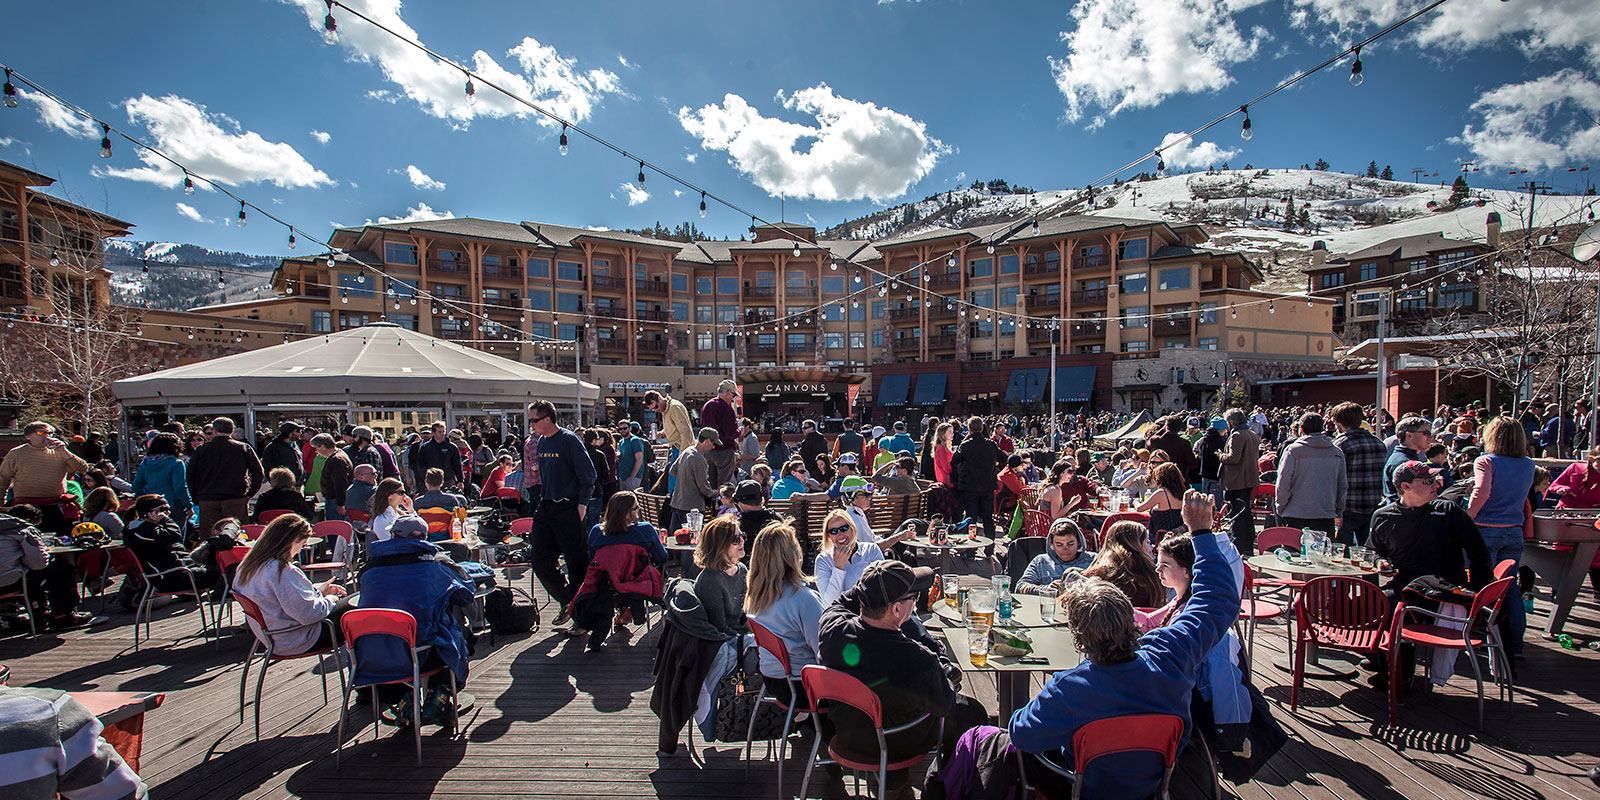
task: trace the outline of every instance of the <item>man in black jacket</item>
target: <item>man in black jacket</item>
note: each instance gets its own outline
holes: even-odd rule
[[[817,456],[829,452],[829,444],[825,438],[818,430],[817,423],[813,420],[804,420],[801,425],[803,439],[799,446],[799,451],[807,470],[814,472],[818,470]]]
[[[444,488],[452,490],[457,489],[462,482],[462,468],[460,450],[448,440],[446,425],[442,422],[434,422],[431,431],[431,437],[422,441],[412,462],[415,486],[423,486],[427,470],[431,468],[441,469],[444,475]]]
[[[1148,442],[1151,451],[1158,449],[1165,451],[1176,466],[1182,471],[1185,484],[1194,485],[1199,483],[1198,463],[1191,445],[1182,435],[1185,423],[1182,415],[1174,414],[1161,421],[1162,431]]]
[[[959,694],[960,669],[915,617],[916,598],[933,584],[934,570],[924,567],[913,568],[895,560],[881,560],[868,565],[859,582],[822,613],[819,629],[819,659],[823,666],[842,671],[864,682],[881,700],[883,726],[889,728],[906,725],[925,713],[930,718],[908,730],[886,736],[889,762],[906,759],[939,745],[948,754],[963,732],[987,721],[987,714],[975,699]],[[877,738],[869,720],[854,709],[835,705],[827,715],[834,728],[836,743],[845,751],[871,758],[877,753]],[[890,798],[898,795],[908,781],[908,770],[893,770],[887,777]],[[945,719],[944,739],[938,739],[939,719]]]
[[[990,439],[988,425],[981,417],[973,416],[968,421],[968,438],[961,443],[952,458],[952,471],[955,476],[956,487],[962,499],[964,513],[983,527],[985,536],[994,538],[995,493],[998,486],[997,474],[1004,457],[998,445]]]
[[[212,438],[197,449],[191,458],[187,471],[187,481],[198,510],[198,530],[207,535],[218,520],[227,517],[243,520],[248,518],[248,501],[261,487],[264,477],[263,465],[257,455],[246,443],[232,439],[235,423],[225,416],[212,420]]]
[[[264,448],[263,469],[269,473],[273,468],[282,467],[288,469],[294,474],[296,486],[303,483],[305,479],[302,455],[299,445],[303,428],[297,423],[290,421],[281,424],[278,436]]]

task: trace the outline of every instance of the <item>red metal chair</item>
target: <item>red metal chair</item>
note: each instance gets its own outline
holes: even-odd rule
[[[1302,533],[1301,529],[1280,526],[1266,528],[1259,533],[1256,539],[1257,555],[1270,553],[1281,547],[1295,554],[1300,554],[1300,537]],[[1292,602],[1293,591],[1298,589],[1304,585],[1304,581],[1284,578],[1261,578],[1256,582],[1260,588],[1272,591],[1283,589],[1289,589],[1289,602]]]
[[[250,540],[258,540],[264,531],[266,526],[261,524],[245,524],[241,526],[241,532]]]
[[[1024,508],[1024,536],[1047,536],[1052,521],[1050,515],[1039,509]]]
[[[1494,569],[1493,575],[1496,580],[1508,577],[1515,577],[1518,564],[1517,560],[1505,559],[1498,563]]]
[[[1377,584],[1356,578],[1336,577],[1318,577],[1307,581],[1296,598],[1293,605],[1295,621],[1291,710],[1297,707],[1298,693],[1303,683],[1306,651],[1310,647],[1374,654],[1386,650],[1391,616],[1389,601]]]
[[[1254,633],[1259,620],[1285,617],[1285,610],[1282,605],[1257,599],[1255,589],[1256,579],[1254,571],[1247,563],[1243,564],[1244,578],[1240,618],[1245,621],[1246,627],[1245,645],[1246,671],[1253,672]]]
[[[1398,603],[1391,633],[1392,647],[1388,648],[1392,677],[1390,691],[1390,724],[1396,721],[1400,686],[1399,669],[1399,644],[1408,643],[1435,648],[1457,648],[1467,651],[1477,685],[1478,703],[1478,728],[1483,729],[1484,700],[1482,675],[1477,662],[1478,648],[1483,648],[1488,656],[1491,672],[1503,700],[1514,703],[1509,661],[1499,636],[1497,621],[1505,598],[1516,580],[1515,574],[1490,583],[1476,593],[1465,617],[1459,617]],[[1432,624],[1406,624],[1405,612],[1427,615],[1436,621]],[[1460,629],[1439,625],[1440,620],[1462,625]]]
[[[132,562],[139,565],[139,572],[144,586],[134,619],[135,651],[140,647],[139,620],[143,616],[145,629],[144,639],[151,639],[151,601],[163,597],[174,597],[190,593],[195,598],[198,614],[200,618],[202,637],[210,638],[206,610],[207,603],[198,590],[197,585],[187,563],[181,563],[166,570],[150,573],[130,549],[128,555]],[[153,580],[170,574],[181,574],[186,576],[190,590],[161,591],[155,588]]]
[[[879,778],[879,797],[887,797],[887,772],[891,770],[908,769],[921,762],[930,753],[919,753],[914,757],[889,762],[886,746],[886,735],[902,732],[928,721],[930,715],[924,714],[905,724],[891,728],[884,728],[881,701],[873,691],[860,681],[844,672],[816,665],[802,667],[802,684],[813,705],[826,701],[850,706],[867,716],[874,727],[878,744],[877,753],[852,753],[841,750],[836,736],[828,745],[828,759],[818,760],[817,755],[823,738],[820,715],[812,715],[816,726],[816,735],[803,779],[799,797],[806,797],[811,774],[815,766],[837,764],[855,771],[875,771]],[[938,741],[942,741],[945,721],[940,717]],[[937,744],[932,753],[937,761]]]
[[[1103,539],[1110,527],[1118,522],[1125,521],[1136,521],[1148,526],[1150,518],[1147,513],[1134,511],[1123,511],[1114,513],[1108,516],[1102,525],[1099,536]]]
[[[280,517],[296,513],[287,509],[274,509],[265,511],[257,515],[258,521],[263,525],[267,524]]]
[[[227,610],[229,625],[233,624],[232,611],[232,579],[229,572],[230,568],[236,569],[249,549],[242,547],[235,547],[228,550],[218,550],[215,555],[216,564],[219,571],[222,585],[221,599],[213,608],[213,613],[212,617],[220,634],[222,610]]]
[[[1046,753],[1036,754],[1033,760],[1049,771],[1073,783],[1072,800],[1081,800],[1083,779],[1092,762],[1101,756],[1132,752],[1150,752],[1160,755],[1164,762],[1163,778],[1153,798],[1166,798],[1185,727],[1183,720],[1175,715],[1159,714],[1133,714],[1102,719],[1084,724],[1073,735],[1074,764],[1070,770],[1049,757]],[[1026,761],[1018,751],[1019,772],[1025,790],[1034,792],[1037,797],[1045,798],[1044,792],[1028,782],[1025,772]],[[1193,738],[1200,741],[1203,755],[1209,758],[1209,750],[1204,748],[1203,737],[1197,735]]]
[[[325,618],[315,623],[272,629],[267,628],[260,606],[242,594],[232,593],[247,617],[256,623],[251,629],[255,640],[242,666],[239,694],[239,706],[240,724],[244,721],[245,691],[251,662],[259,656],[262,661],[255,692],[255,737],[260,740],[260,718],[261,696],[267,667],[280,661],[317,657],[337,652],[337,646],[293,654],[279,654],[275,652],[276,645],[275,638],[287,633],[326,625],[332,635],[332,621]],[[321,674],[325,706],[328,700],[326,672]],[[342,692],[346,684],[344,671],[341,667],[338,672]]]
[[[509,531],[509,535],[526,537],[530,535],[532,530],[533,520],[531,517],[523,517],[512,520]]]
[[[765,688],[765,681],[773,679],[765,677],[763,689],[752,712],[746,740],[745,758],[746,762],[746,776],[748,777],[750,756],[752,751],[754,729],[761,704],[772,703],[784,709],[786,714],[778,746],[777,768],[778,772],[777,779],[779,797],[783,798],[783,771],[786,758],[786,748],[793,720],[797,713],[820,714],[815,704],[808,699],[806,705],[796,709],[792,703],[787,705],[768,694]],[[792,668],[786,646],[780,638],[751,618],[748,624],[758,646],[773,656],[781,666],[792,697],[799,696],[799,682],[792,675]],[[773,749],[768,741],[768,758]]]
[[[351,683],[345,688],[337,729],[336,768],[342,755],[343,731],[350,694],[362,688],[369,688],[371,692],[375,739],[377,738],[380,706],[378,701],[377,686],[396,683],[408,685],[412,690],[412,729],[414,734],[416,763],[421,766],[421,730],[420,707],[422,703],[421,680],[443,670],[449,673],[452,699],[456,696],[456,683],[454,673],[444,666],[419,673],[419,657],[429,646],[417,647],[416,642],[416,619],[404,610],[377,608],[360,608],[348,611],[339,620],[344,636],[344,649],[347,655],[352,676]],[[360,673],[356,655],[356,644],[360,638],[374,635],[393,636],[403,640],[410,658],[411,678],[356,684],[354,679]]]
[[[348,572],[348,565],[354,558],[354,528],[349,522],[340,520],[330,520],[313,524],[313,535],[322,539],[335,541],[334,553],[331,561],[306,564],[301,568],[308,573],[320,571],[333,571],[341,578]],[[344,543],[342,549],[338,546],[340,542]]]
[[[27,570],[24,570],[19,584],[20,590],[0,595],[0,601],[21,598],[30,629],[30,638],[37,637],[37,629],[34,617],[34,611],[29,594],[26,575]]]

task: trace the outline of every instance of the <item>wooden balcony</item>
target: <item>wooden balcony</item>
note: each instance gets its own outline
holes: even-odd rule
[[[602,288],[606,289],[625,290],[627,287],[627,281],[624,277],[597,274],[592,277],[593,286],[598,289]]]
[[[930,289],[938,289],[956,287],[960,285],[961,277],[959,273],[948,273],[946,274],[933,274],[927,284]]]
[[[1058,275],[1060,271],[1060,267],[1059,262],[1053,262],[1041,261],[1039,262],[1030,262],[1024,266],[1024,273],[1027,276],[1046,275]]]
[[[1173,335],[1190,333],[1193,327],[1192,318],[1186,317],[1169,317],[1165,319],[1152,319],[1150,327],[1157,335]]]
[[[627,344],[628,340],[623,338],[613,337],[607,338],[603,337],[597,339],[598,349],[602,352],[624,352],[628,349]]]
[[[908,337],[896,337],[891,340],[894,352],[901,353],[918,351],[920,339],[916,337]]]
[[[1071,324],[1071,335],[1075,338],[1103,338],[1106,330],[1106,323],[1102,322],[1076,322]]]
[[[931,320],[955,317],[957,312],[944,303],[938,303],[928,307],[928,318]]]
[[[930,349],[945,348],[952,348],[956,346],[956,334],[951,333],[949,334],[940,334],[927,337],[928,345]]]
[[[810,286],[803,287],[786,287],[785,292],[785,298],[788,300],[814,300],[817,296],[817,288]]]
[[[1046,328],[1030,328],[1027,332],[1027,340],[1031,343],[1049,343],[1051,331]]]
[[[636,291],[641,294],[662,295],[667,295],[669,288],[667,281],[651,280],[641,280],[636,282]]]
[[[746,286],[743,291],[743,297],[748,300],[765,299],[776,299],[776,287],[768,286]]]
[[[1074,305],[1085,304],[1102,304],[1107,301],[1108,293],[1105,287],[1094,289],[1076,289],[1071,291],[1071,300]]]
[[[1072,265],[1074,269],[1093,269],[1109,267],[1110,263],[1109,256],[1102,254],[1089,256],[1080,256],[1072,261]]]
[[[921,319],[921,308],[899,308],[889,310],[889,319],[894,322],[911,321],[917,321]]]
[[[639,352],[648,353],[665,353],[667,343],[665,340],[647,339],[638,340],[638,348]]]
[[[635,312],[635,318],[642,321],[667,322],[672,321],[672,312],[667,310],[645,310]]]
[[[749,344],[748,351],[751,358],[772,358],[776,357],[777,351],[777,344]]]
[[[485,265],[483,268],[483,275],[488,278],[505,279],[521,279],[523,272],[521,268],[516,266],[496,265]]]
[[[462,274],[469,273],[470,267],[466,261],[432,259],[426,259],[427,269],[431,272],[440,272]]]
[[[1033,294],[1027,296],[1027,307],[1030,311],[1037,309],[1060,309],[1060,298],[1059,294]]]

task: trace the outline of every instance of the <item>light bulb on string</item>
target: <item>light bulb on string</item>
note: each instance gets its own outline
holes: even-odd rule
[[[1268,308],[1269,313],[1275,313],[1275,305],[1273,301],[1269,301]]]
[[[567,131],[568,125],[563,123],[561,133],[559,139],[558,154],[564,156],[568,154],[568,140]]]
[[[639,170],[637,176],[637,182],[640,188],[644,188],[646,182],[646,178],[644,168],[644,161],[639,161]]]
[[[330,268],[335,266],[335,251],[330,251],[326,257],[326,265]]]
[[[8,67],[5,71],[5,80],[3,88],[3,101],[6,108],[14,108],[18,107],[18,92],[11,80],[11,71]]]
[[[195,186],[191,175],[185,169],[182,187],[183,191],[186,196],[192,196],[195,192]]]
[[[799,243],[795,243],[793,248],[792,255],[797,258],[801,256],[801,248]]]
[[[292,229],[291,229],[288,235],[287,244],[288,249],[294,250],[297,245],[296,237]]]
[[[838,262],[834,259],[830,259],[830,263],[829,265],[830,271],[837,271],[838,267]]]
[[[1247,105],[1241,105],[1240,110],[1244,115],[1240,136],[1244,140],[1249,140],[1253,137],[1252,128],[1252,122]]]
[[[464,91],[466,96],[466,100],[469,106],[475,106],[477,98],[475,86],[469,73],[466,79],[464,87]]]
[[[1158,156],[1157,173],[1157,177],[1166,178],[1166,167],[1163,156],[1160,150],[1156,150],[1154,154]]]
[[[991,255],[995,253],[996,249],[994,244],[989,244],[986,248],[986,252]]]
[[[60,260],[58,254],[55,250],[52,250],[49,260],[50,266],[55,267],[60,266]]]
[[[1352,67],[1349,82],[1352,87],[1357,87],[1361,86],[1364,80],[1363,73],[1363,65],[1360,57],[1361,51],[1361,47],[1357,46],[1354,51],[1355,57]]]
[[[113,156],[111,141],[109,137],[109,125],[102,123],[103,135],[100,144],[100,156],[104,159],[109,159]]]
[[[1032,231],[1032,235],[1038,235],[1040,228],[1039,223],[1037,219],[1033,219],[1031,225]]]
[[[217,283],[219,289],[226,288],[226,282],[222,271],[218,269],[217,276]]]
[[[702,190],[699,206],[699,215],[702,219],[706,218],[707,212],[706,193]]]
[[[957,257],[953,254],[947,257],[946,262],[947,266],[953,268],[957,265]]]
[[[332,14],[332,0],[325,0],[327,11],[323,24],[323,39],[326,45],[337,45],[339,42],[339,36],[336,21]]]
[[[187,339],[191,340],[195,339],[195,332],[190,328],[187,332]]]
[[[241,228],[247,226],[247,217],[245,204],[242,200],[240,204],[240,209],[238,213],[236,225]]]

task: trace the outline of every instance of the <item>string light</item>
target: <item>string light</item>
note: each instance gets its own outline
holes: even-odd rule
[[[1240,136],[1244,140],[1249,140],[1253,137],[1252,128],[1252,122],[1247,105],[1241,105],[1240,110],[1244,115]]]
[[[288,235],[287,244],[288,249],[294,250],[297,244],[296,237],[292,228],[291,228]]]
[[[699,206],[699,215],[701,219],[705,219],[707,214],[706,192],[702,191]]]
[[[141,264],[142,274],[147,275],[149,274],[149,265],[147,259],[141,259]]]
[[[568,125],[563,123],[559,141],[558,151],[559,155],[564,156],[568,154],[568,140],[567,131]]]
[[[110,130],[109,125],[105,123],[101,123],[103,131],[103,136],[100,143],[100,156],[104,159],[109,159],[113,156],[111,141],[109,137]]]
[[[793,248],[793,256],[797,258],[802,255],[801,248],[798,242],[796,242]]]
[[[1361,52],[1361,48],[1359,45],[1354,48],[1355,59],[1352,66],[1349,82],[1352,87],[1358,87],[1364,82],[1362,61],[1360,57]]]
[[[324,19],[323,28],[323,39],[326,45],[337,45],[339,42],[339,37],[336,20],[332,14],[332,0],[325,0],[327,11]]]
[[[226,282],[223,274],[221,270],[217,270],[217,284],[219,289],[223,289],[226,288]]]
[[[186,170],[184,170],[184,178],[182,187],[183,191],[186,196],[192,196],[195,192],[195,186],[190,173]]]
[[[246,207],[244,201],[240,201],[240,208],[237,219],[237,226],[242,228],[247,225]]]
[[[15,108],[19,105],[17,89],[11,80],[11,71],[9,68],[5,70],[5,80],[3,88],[3,101],[6,108]]]
[[[640,159],[639,166],[639,170],[637,176],[637,182],[640,188],[644,188],[646,181],[645,170],[644,172],[645,165],[644,161]]]
[[[476,91],[474,83],[471,78],[470,74],[468,74],[465,82],[464,91],[466,96],[466,100],[469,106],[475,106],[476,102]]]
[[[1275,313],[1275,305],[1273,301],[1269,301],[1268,306],[1268,313]]]
[[[838,267],[838,263],[836,259],[830,258],[830,262],[829,265],[830,271],[837,271]]]
[[[50,266],[57,267],[60,265],[60,260],[57,251],[53,250],[52,249],[49,261]]]
[[[1166,167],[1161,150],[1158,149],[1154,152],[1158,159],[1157,170],[1157,176],[1162,178],[1166,177]]]

